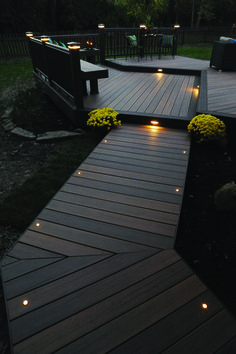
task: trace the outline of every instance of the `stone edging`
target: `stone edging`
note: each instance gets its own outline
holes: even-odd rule
[[[78,136],[84,133],[85,132],[81,129],[76,129],[76,130],[72,132],[63,130],[55,131],[49,131],[42,134],[37,135],[32,132],[26,130],[16,126],[12,121],[10,116],[12,109],[10,108],[5,111],[5,113],[1,116],[1,120],[0,122],[2,127],[5,131],[21,137],[27,139],[36,140],[37,142],[41,142],[49,140],[59,139],[63,139]]]

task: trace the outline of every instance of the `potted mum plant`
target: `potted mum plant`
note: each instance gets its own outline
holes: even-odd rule
[[[115,110],[111,108],[105,107],[105,108],[93,110],[88,114],[89,118],[87,121],[87,126],[88,126],[97,131],[106,132],[107,132],[112,129],[116,128],[121,125],[121,121],[117,119],[117,117],[119,113],[115,111]]]
[[[195,138],[198,143],[218,142],[222,142],[226,137],[226,127],[223,121],[211,115],[210,115],[201,114],[194,117],[189,124],[187,128],[189,133],[191,132]]]

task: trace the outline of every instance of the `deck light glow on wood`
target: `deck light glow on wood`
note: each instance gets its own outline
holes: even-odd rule
[[[80,175],[81,175],[81,171],[78,171],[77,174]]]
[[[202,306],[203,309],[207,309],[208,307],[209,306],[205,303],[203,303]]]
[[[24,301],[23,299],[23,305],[26,306],[29,304],[29,301],[25,299]]]
[[[175,190],[177,193],[181,191],[179,190],[181,189],[177,188]]]
[[[161,73],[162,71],[163,73],[163,69],[159,68],[158,67],[157,72]]]
[[[35,225],[36,227],[40,227],[40,223],[38,221]]]
[[[105,139],[104,142],[105,143],[107,143],[109,141]]]
[[[185,150],[184,149],[182,153],[185,154],[188,152]]]
[[[151,124],[156,126],[157,125],[160,123],[157,121],[153,121],[155,120],[151,121]]]

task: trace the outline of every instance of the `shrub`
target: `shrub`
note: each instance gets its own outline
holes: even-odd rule
[[[87,122],[87,125],[94,128],[105,129],[108,131],[113,128],[115,128],[120,125],[121,125],[121,121],[117,119],[118,112],[111,108],[106,107],[102,109],[97,109],[92,111],[88,114],[89,118]]]
[[[196,138],[198,143],[199,142],[200,143],[219,140],[226,136],[226,127],[224,123],[219,119],[213,116],[209,115],[202,114],[193,118],[187,128],[189,133],[191,131]]]

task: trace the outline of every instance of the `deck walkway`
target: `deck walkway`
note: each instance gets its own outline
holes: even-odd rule
[[[236,321],[174,250],[174,246],[189,156],[190,140],[186,131],[174,129],[148,126],[123,125],[116,130],[111,131],[76,171],[25,232],[2,262],[2,272],[8,312],[13,353],[116,353],[214,353],[229,353],[236,348]],[[201,307],[205,302],[207,309]]]
[[[190,140],[185,130],[138,125],[123,125],[116,130],[111,131],[76,171],[35,220],[1,262],[1,268],[6,299],[12,349],[13,353],[129,353],[234,353],[236,346],[236,320],[207,288],[175,251],[174,247],[188,163]],[[120,72],[114,69],[109,69],[111,80],[101,80],[99,96],[89,96],[84,100],[88,108],[111,105],[116,109],[146,117],[162,116],[187,121],[196,108],[195,86],[198,81],[194,75],[171,75]],[[208,84],[208,110],[220,115],[236,116],[236,93],[232,90],[236,73],[219,72],[208,68],[209,62],[177,57],[162,57],[161,61],[157,59],[140,61],[145,65],[153,66],[161,62],[162,66],[189,69],[207,70]],[[163,95],[158,98],[159,90]]]

